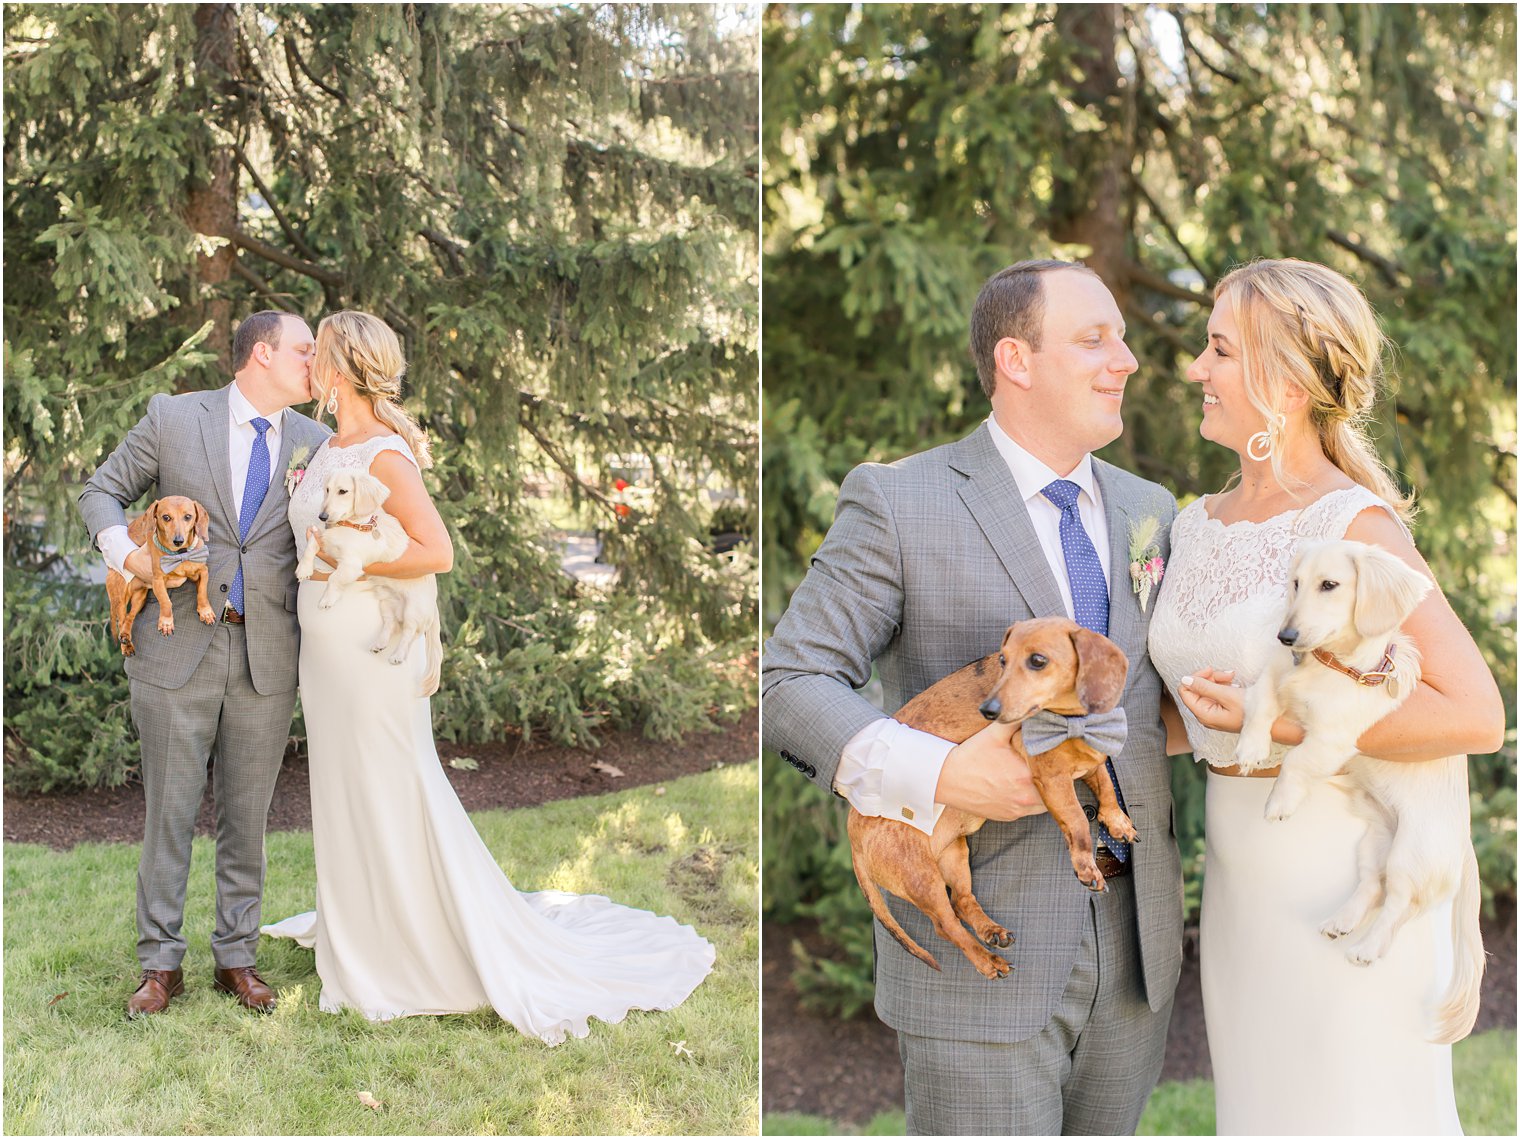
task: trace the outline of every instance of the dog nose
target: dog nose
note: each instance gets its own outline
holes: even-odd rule
[[[980,705],[980,711],[983,717],[989,720],[994,720],[1000,715],[1001,709],[1000,701],[995,697],[990,697]]]
[[[1278,639],[1283,645],[1291,647],[1295,644],[1299,636],[1298,630],[1291,628],[1283,628],[1278,635]]]
[[[328,521],[328,516],[326,512],[323,512],[318,515],[319,520],[325,523]]]

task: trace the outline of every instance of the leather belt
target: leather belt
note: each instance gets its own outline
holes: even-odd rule
[[[1095,861],[1099,870],[1106,880],[1128,875],[1130,871],[1130,863],[1121,861],[1105,846],[1100,842],[1095,845]]]
[[[234,625],[242,625],[246,622],[244,616],[229,606],[224,608],[221,617],[222,622]]]

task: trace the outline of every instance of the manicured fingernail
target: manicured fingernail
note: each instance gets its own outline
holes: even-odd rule
[[[1193,684],[1195,678],[1189,675],[1181,678],[1179,687],[1188,687]]]

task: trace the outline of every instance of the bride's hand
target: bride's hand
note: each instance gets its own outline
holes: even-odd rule
[[[1232,684],[1234,672],[1203,668],[1190,677],[1184,677],[1179,689],[1179,695],[1183,703],[1204,727],[1217,731],[1239,733],[1244,719],[1244,690]]]
[[[321,568],[316,569],[308,580],[316,582],[326,581],[330,575],[332,564],[323,557],[321,538],[323,531],[319,526],[311,525],[306,532],[307,541],[314,547],[316,558],[321,559]]]

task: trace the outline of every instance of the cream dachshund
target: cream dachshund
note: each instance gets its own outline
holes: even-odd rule
[[[1449,1043],[1468,1035],[1477,1015],[1484,955],[1479,924],[1480,891],[1477,862],[1471,839],[1466,755],[1423,762],[1387,762],[1357,753],[1359,736],[1413,693],[1421,677],[1418,650],[1400,627],[1432,587],[1425,577],[1382,548],[1352,541],[1306,543],[1293,563],[1288,607],[1278,637],[1282,646],[1260,679],[1245,692],[1245,717],[1235,758],[1243,772],[1271,766],[1271,723],[1283,712],[1304,726],[1305,740],[1285,754],[1264,814],[1269,821],[1289,819],[1316,786],[1344,769],[1350,777],[1353,812],[1366,820],[1368,829],[1357,852],[1359,883],[1343,907],[1320,928],[1332,940],[1366,927],[1345,951],[1349,962],[1365,966],[1383,957],[1400,927],[1421,911],[1451,898],[1455,973],[1437,1015],[1435,1042]]]
[[[361,471],[334,471],[325,483],[323,506],[318,519],[325,524],[321,539],[322,558],[336,566],[318,603],[320,609],[332,608],[344,590],[362,576],[365,565],[393,561],[405,551],[410,540],[400,522],[382,509],[390,491],[378,478]],[[414,578],[369,577],[382,617],[382,628],[371,652],[388,652],[390,664],[399,665],[405,662],[408,648],[418,635],[426,637],[427,671],[420,694],[425,697],[434,694],[439,686],[442,658],[436,575],[430,574]],[[316,569],[317,543],[308,543],[295,574],[302,582],[311,578]]]

